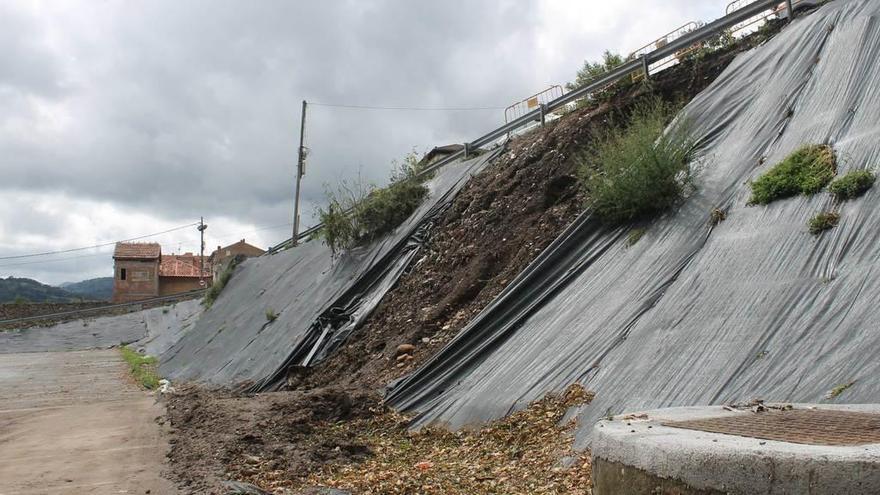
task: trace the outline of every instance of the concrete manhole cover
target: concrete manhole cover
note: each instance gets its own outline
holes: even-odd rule
[[[739,415],[680,421],[664,422],[664,426],[746,437],[802,444],[837,446],[849,446],[880,443],[880,414],[875,414],[835,410],[819,410],[797,409],[782,411],[770,410],[758,413],[746,412]]]

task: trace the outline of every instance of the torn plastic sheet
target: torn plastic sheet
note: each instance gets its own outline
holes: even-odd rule
[[[585,213],[449,344],[421,368],[392,387],[386,399],[395,407],[421,412],[416,425],[438,422],[453,427],[482,423],[520,409],[545,394],[579,381],[597,397],[578,412],[580,423],[576,446],[586,447],[591,424],[606,414],[660,407],[715,404],[759,398],[775,401],[824,402],[880,402],[880,298],[880,207],[880,187],[875,187],[860,199],[837,205],[828,193],[784,199],[765,206],[748,206],[750,182],[803,144],[830,142],[839,156],[838,174],[880,165],[880,1],[837,0],[794,22],[766,44],[738,56],[722,75],[683,109],[702,145],[698,189],[680,208],[653,222],[635,246],[626,246],[627,228],[607,229]],[[824,209],[841,213],[839,226],[816,237],[808,233],[808,219]],[[714,207],[726,211],[726,220],[713,227],[709,220]],[[835,399],[828,399],[830,388],[856,382]]]
[[[250,259],[238,266],[229,282],[211,308],[205,311],[193,329],[189,331],[161,357],[160,374],[175,380],[195,381],[220,386],[263,390],[283,383],[288,367],[316,363],[333,351],[365,319],[403,272],[422,245],[435,218],[446,208],[463,185],[498,154],[494,151],[464,162],[456,162],[444,167],[427,184],[430,192],[423,204],[391,234],[369,245],[351,249],[334,258],[329,248],[319,240],[308,241],[294,248],[268,256]],[[267,318],[267,312],[278,314],[276,319]]]

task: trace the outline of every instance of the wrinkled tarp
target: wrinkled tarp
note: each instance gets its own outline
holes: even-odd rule
[[[495,151],[464,162],[459,161],[443,167],[427,184],[430,193],[421,206],[391,234],[369,245],[349,250],[334,258],[329,248],[319,240],[308,241],[294,248],[275,254],[247,260],[239,266],[213,306],[205,312],[193,329],[161,356],[160,373],[170,379],[196,381],[214,385],[264,390],[282,382],[289,366],[314,364],[338,346],[366,317],[403,272],[417,252],[436,217],[449,206],[455,195],[466,182],[496,156]],[[270,322],[266,311],[276,312],[278,318]]]
[[[460,427],[498,418],[546,394],[578,381],[597,396],[579,411],[578,447],[586,447],[591,424],[608,413],[672,406],[715,404],[759,398],[776,401],[822,402],[833,387],[854,382],[835,402],[880,402],[880,267],[880,187],[874,187],[862,198],[836,206],[828,193],[782,200],[766,206],[747,206],[751,181],[805,143],[831,143],[839,156],[838,174],[880,165],[880,1],[837,0],[794,22],[768,43],[738,56],[722,75],[682,111],[703,143],[697,191],[681,208],[653,222],[635,246],[626,247],[626,228],[606,229],[586,212],[438,355],[392,389],[387,398],[393,406],[421,412],[418,424],[434,422]],[[841,212],[840,226],[815,237],[807,232],[808,219],[825,209]],[[708,218],[713,207],[727,211],[727,219],[712,228]]]
[[[159,355],[166,346],[165,342],[181,334],[197,316],[201,308],[198,300],[188,300],[170,305],[121,315],[90,318],[61,323],[48,327],[32,327],[24,329],[0,332],[0,354],[28,352],[69,351],[111,347],[140,341],[136,347],[144,350],[151,355]]]

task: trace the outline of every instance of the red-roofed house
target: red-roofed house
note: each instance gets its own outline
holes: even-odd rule
[[[209,260],[205,258],[204,272],[200,273],[202,260],[200,256],[189,253],[181,255],[162,255],[160,245],[156,243],[117,243],[114,252],[114,271],[113,302],[128,302],[184,292],[202,287],[202,279],[206,286],[211,284],[212,272]]]
[[[113,302],[129,302],[157,296],[159,292],[159,261],[161,257],[161,246],[156,243],[117,243],[114,252],[114,269]]]
[[[212,272],[209,260],[205,256],[204,265],[204,272],[200,275],[202,261],[200,256],[189,253],[179,255],[162,255],[159,266],[159,296],[170,295],[204,287],[199,283],[203,280],[209,285],[212,279]]]

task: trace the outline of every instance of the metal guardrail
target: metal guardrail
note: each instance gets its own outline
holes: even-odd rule
[[[165,296],[125,303],[112,304],[77,310],[41,315],[18,318],[12,319],[0,320],[0,325],[32,321],[47,320],[68,316],[74,316],[105,311],[109,309],[115,309],[135,306],[154,303],[189,298],[203,294],[209,289],[197,289],[191,291]]]
[[[629,54],[627,58],[629,60],[635,59],[647,54],[656,49],[661,48],[689,33],[698,30],[702,24],[696,21],[690,21],[664,35]],[[698,48],[700,44],[694,44],[660,60],[652,63],[649,67],[649,75],[658,72],[678,61],[684,55]],[[631,78],[635,81],[645,77],[645,74],[639,73],[634,73]]]
[[[789,8],[793,9],[804,3],[808,5],[815,5],[815,2],[808,0],[779,0],[762,12],[731,27],[730,30],[733,35],[737,36],[744,30],[760,22],[766,21],[773,17],[777,17],[782,13],[786,12]],[[754,2],[756,0],[734,0],[727,5],[725,11],[728,14],[733,11],[740,9]]]
[[[439,160],[415,176],[425,176],[454,161],[467,158],[473,150],[492,143],[505,135],[534,122],[543,122],[548,113],[574,101],[584,98],[597,91],[624,78],[639,72],[648,73],[650,65],[667,57],[672,56],[684,49],[710,38],[737,24],[754,17],[779,4],[781,0],[755,0],[749,4],[680,37],[636,59],[628,61],[597,78],[590,83],[557,98],[487,133],[468,143],[464,143],[464,149]],[[318,224],[297,235],[297,240],[306,238],[321,228],[322,224]],[[289,239],[268,250],[267,254],[272,254],[289,246],[293,239]]]
[[[565,91],[561,85],[553,85],[548,88],[540,92],[519,101],[507,107],[504,113],[506,123],[510,121],[511,117],[516,118],[542,104],[545,104],[563,95]]]

